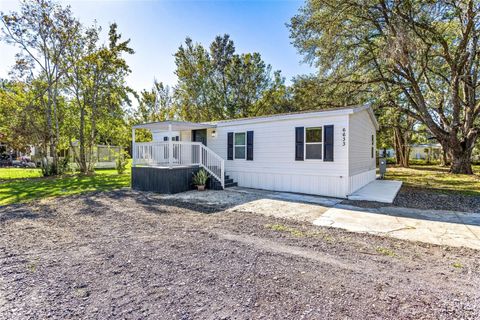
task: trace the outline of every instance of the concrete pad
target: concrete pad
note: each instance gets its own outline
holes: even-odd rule
[[[349,231],[375,234],[382,236],[389,236],[403,240],[418,241],[440,245],[445,245],[457,247],[466,247],[480,250],[480,213],[469,213],[441,210],[426,210],[387,206],[379,208],[363,208],[342,204],[340,199],[252,189],[236,187],[220,191],[207,190],[203,192],[191,191],[173,195],[152,195],[161,198],[200,203],[215,206],[221,205],[224,210],[234,212],[248,212],[281,218],[305,221],[321,226],[341,228]],[[383,183],[375,185],[391,185],[391,181],[378,181]]]
[[[401,187],[402,183],[401,181],[383,180],[374,180],[360,189],[348,196],[349,201],[350,200],[373,201],[387,203],[393,203],[394,200]]]
[[[302,221],[306,221],[311,223],[322,216],[329,208],[327,207],[311,204],[264,198],[240,204],[225,211],[244,212],[266,215],[264,216],[272,216],[278,218],[284,218]]]
[[[449,222],[441,221],[436,221],[432,219],[406,217],[390,215],[358,208],[353,209],[335,208],[331,208],[325,212],[322,216],[313,222],[314,225],[339,228],[354,232],[361,232],[392,237],[405,240],[425,242],[440,245],[445,245],[457,247],[467,247],[480,250],[480,226],[477,224],[464,224],[461,217],[454,218],[454,214],[449,216]],[[471,219],[478,219],[479,215],[473,214],[477,216]],[[409,209],[403,208],[406,212]]]
[[[232,187],[224,190],[227,191],[236,192],[248,194],[253,194],[258,197],[288,201],[296,202],[309,203],[316,204],[324,206],[334,206],[339,203],[343,201],[342,199],[326,197],[311,195],[294,193],[274,191],[263,190],[246,188],[240,187]]]

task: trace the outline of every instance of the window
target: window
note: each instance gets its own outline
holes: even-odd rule
[[[234,133],[234,149],[235,159],[245,159],[246,151],[246,136],[245,132]]]
[[[322,127],[314,127],[310,128],[306,128],[305,133],[305,159],[322,159]]]

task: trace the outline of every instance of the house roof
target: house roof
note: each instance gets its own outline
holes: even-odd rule
[[[197,129],[215,128],[217,126],[214,124],[203,123],[199,123],[184,121],[177,121],[169,120],[171,121],[152,122],[143,124],[139,124],[132,127],[136,129],[163,130],[168,131],[171,124],[171,131],[177,131]]]
[[[207,122],[210,124],[215,124],[218,126],[226,126],[247,123],[264,122],[285,120],[290,119],[299,119],[307,117],[318,116],[333,116],[340,115],[351,114],[359,112],[366,110],[368,113],[373,123],[377,130],[380,128],[371,107],[368,105],[359,106],[343,107],[333,108],[318,110],[311,110],[287,113],[282,113],[278,114],[244,118]]]
[[[371,108],[368,104],[362,106],[358,106],[334,108],[318,110],[311,110],[295,112],[261,116],[235,119],[214,121],[199,123],[183,121],[170,121],[154,122],[136,125],[132,128],[136,129],[141,128],[153,130],[168,130],[169,125],[172,125],[172,130],[176,131],[197,129],[214,128],[220,126],[227,126],[245,123],[251,123],[277,121],[292,119],[298,119],[315,116],[331,116],[351,114],[366,110],[377,130],[379,129],[379,125]]]

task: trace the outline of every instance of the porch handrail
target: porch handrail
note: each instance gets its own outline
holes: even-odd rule
[[[201,161],[200,166],[204,168],[221,183],[222,189],[225,186],[224,181],[225,174],[224,173],[224,159],[217,154],[212,150],[206,146],[200,143],[201,147],[201,155],[200,157]]]
[[[200,142],[176,141],[160,141],[158,142],[135,142],[133,145],[133,164],[152,166],[163,165],[167,166],[192,165],[197,165],[203,168],[212,176],[218,180],[221,184],[223,189],[225,185],[224,180],[225,167],[224,169],[224,159],[217,154],[212,150]]]

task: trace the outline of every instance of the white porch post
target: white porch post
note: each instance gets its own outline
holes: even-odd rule
[[[136,141],[135,132],[135,128],[132,128],[132,166],[135,167],[136,165],[136,160],[137,156],[136,149]]]
[[[172,126],[170,123],[168,126],[168,138],[169,146],[168,144],[169,150],[169,166],[170,170],[172,168],[173,160],[173,149],[172,132]]]

